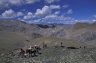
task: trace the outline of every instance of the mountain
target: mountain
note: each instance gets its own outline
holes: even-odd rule
[[[70,35],[72,39],[76,39],[77,41],[85,43],[89,45],[93,45],[96,44],[96,27],[95,29],[96,25],[95,23],[91,24],[87,23],[79,23],[75,24],[72,28],[71,30],[70,28],[70,32],[71,34]]]
[[[3,36],[0,35],[0,41],[3,41],[3,43],[7,43],[8,42],[17,46],[13,48],[15,48],[19,46],[15,44],[18,43],[18,42],[22,44],[24,45],[22,46],[26,46],[26,47],[31,44],[32,45],[37,44],[42,45],[43,41],[44,42],[48,44],[50,45],[48,46],[52,46],[57,44],[60,45],[60,42],[63,42],[63,45],[66,46],[72,46],[81,47],[79,46],[85,47],[83,46],[90,47],[96,47],[96,23],[88,24],[90,23],[77,23],[72,25],[70,24],[29,24],[22,21],[14,20],[2,20],[4,21],[0,21],[0,34],[3,34],[1,35]],[[8,39],[4,39],[6,38],[8,37]],[[4,44],[3,44],[4,46],[6,45]],[[17,38],[18,36],[18,40]],[[9,36],[6,36],[7,35]],[[12,35],[14,36],[11,36]],[[2,45],[2,42],[1,43]]]

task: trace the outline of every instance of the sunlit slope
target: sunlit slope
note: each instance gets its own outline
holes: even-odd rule
[[[22,47],[24,46],[25,38],[26,37],[22,34],[18,32],[19,33],[13,32],[3,32],[5,31],[1,32],[0,30],[0,49],[6,49],[4,50],[9,49],[13,49],[17,48]]]
[[[45,44],[48,44],[46,45],[50,47],[51,46],[60,46],[61,42],[63,43],[63,46],[68,47],[72,47],[70,46],[75,47],[81,47],[79,46],[84,47],[85,44],[83,44],[79,42],[72,39],[68,40],[66,39],[62,39],[54,37],[41,37],[43,38],[38,38],[31,41],[31,44],[37,44],[38,46],[38,44],[42,46],[44,41]]]

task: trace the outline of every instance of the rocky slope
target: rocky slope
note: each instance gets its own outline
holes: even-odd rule
[[[15,55],[11,55],[11,53],[4,53],[0,55],[0,63],[96,63],[96,49],[74,49],[76,50],[72,49],[58,48],[51,48],[53,47],[42,50],[42,54],[40,55],[35,56],[37,57],[23,58],[19,57]]]
[[[94,45],[95,47],[96,41],[96,31],[95,26],[96,28],[96,23],[91,24],[87,23],[78,23],[73,25],[63,24],[28,24],[24,22],[20,21],[10,20],[11,21],[5,20],[4,21],[0,21],[0,31],[2,31],[15,32],[24,34],[24,35],[26,38],[26,40],[30,40],[28,41],[33,42],[38,41],[38,38],[40,42],[42,42],[45,40],[41,40],[45,37],[49,38],[48,37],[50,38],[51,37],[55,38],[53,39],[56,40],[57,38],[61,40],[62,39],[64,40],[61,42],[66,42],[65,38],[66,39],[75,41],[89,45]],[[49,41],[51,41],[50,39]],[[58,41],[59,43],[59,40]]]
[[[5,20],[4,21],[0,21],[0,63],[96,63],[96,31],[96,23],[91,24],[85,23],[79,23],[72,25],[53,24],[28,24],[24,22],[20,21],[16,21],[12,20],[11,21]],[[47,44],[48,46],[48,48],[44,49],[42,49],[42,53],[41,55],[37,55],[37,57],[25,58],[18,57],[14,49],[17,49],[23,47],[29,47],[29,45],[34,45],[39,44],[42,48],[42,44],[43,42]],[[63,44],[63,46],[68,47],[76,47],[80,49],[71,49],[61,48],[60,45],[61,41]],[[53,47],[56,46],[60,46],[56,48]],[[13,54],[11,53],[12,51],[13,53]]]

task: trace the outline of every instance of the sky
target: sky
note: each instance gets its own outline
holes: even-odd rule
[[[24,21],[28,23],[60,23],[69,24],[73,24],[77,22],[87,22],[92,23],[96,21],[96,0],[0,0],[0,20],[10,20],[14,19],[15,20],[19,20]]]

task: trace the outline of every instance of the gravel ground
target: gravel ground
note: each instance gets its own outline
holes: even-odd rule
[[[14,51],[13,54],[9,52],[3,53],[0,54],[0,63],[96,63],[96,49],[72,49],[58,48],[45,48],[47,49],[43,49],[42,52],[41,50],[42,54],[38,54],[36,57],[32,57],[28,58],[30,57],[24,58],[20,57],[16,54],[19,54]]]

